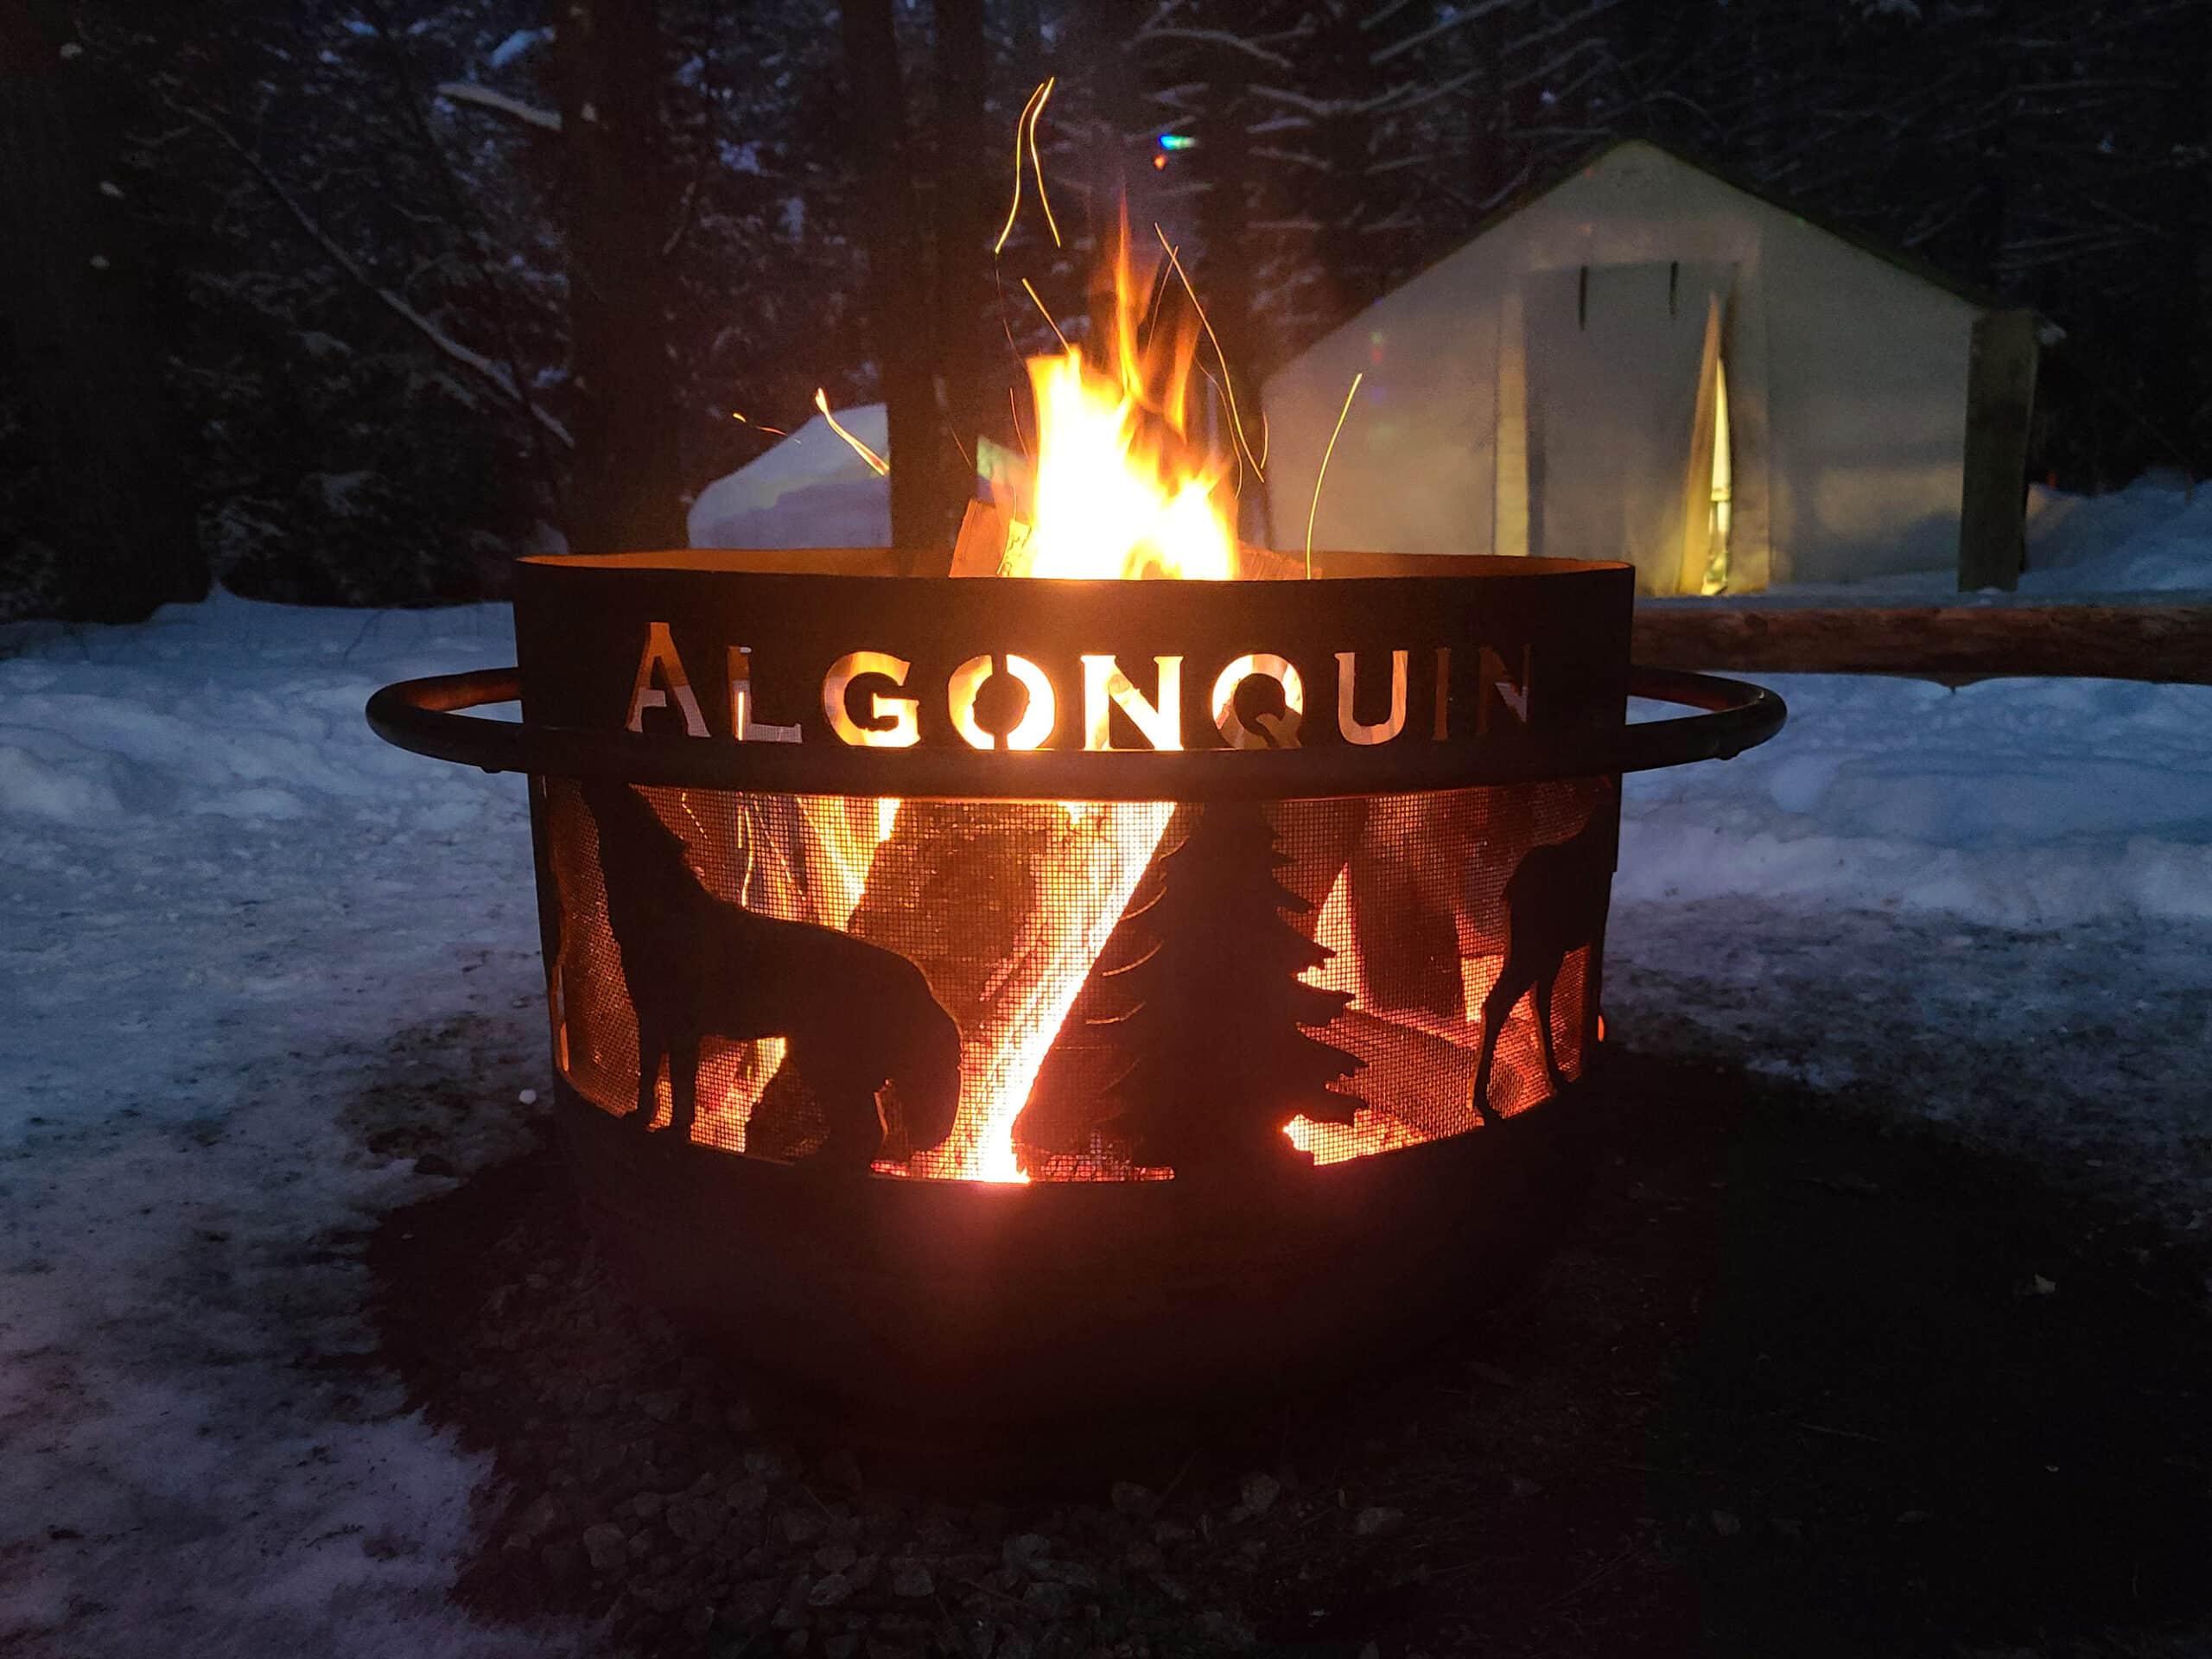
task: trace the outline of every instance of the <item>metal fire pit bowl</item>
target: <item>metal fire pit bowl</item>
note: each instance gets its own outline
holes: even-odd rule
[[[387,686],[367,711],[382,736],[419,753],[528,775],[561,1128],[590,1224],[645,1291],[782,1379],[893,1420],[964,1417],[993,1423],[1222,1406],[1332,1379],[1526,1279],[1568,1211],[1587,1151],[1603,942],[1624,772],[1735,753],[1779,729],[1783,704],[1757,687],[1630,666],[1630,568],[1530,559],[1318,559],[1316,581],[1093,582],[871,575],[869,553],[687,553],[533,558],[522,564],[515,603],[519,667]],[[1629,724],[1631,696],[1702,712]],[[461,712],[519,697],[518,724]]]

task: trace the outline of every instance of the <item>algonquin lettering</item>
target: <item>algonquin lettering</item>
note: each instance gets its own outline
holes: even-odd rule
[[[1486,734],[1491,728],[1492,701],[1503,705],[1524,728],[1529,723],[1530,692],[1533,678],[1530,648],[1522,646],[1517,682],[1509,677],[1504,658],[1487,645],[1479,652],[1477,716],[1477,735]]]
[[[959,741],[977,750],[1031,751],[1045,747],[1057,730],[1063,695],[1046,666],[1022,654],[1000,652],[972,656],[950,671],[944,691],[944,716]],[[830,730],[845,746],[882,748],[912,747],[921,741],[921,697],[907,689],[913,664],[889,652],[858,649],[836,658],[821,679],[820,705]],[[1249,652],[1230,659],[1212,680],[1207,710],[1227,747],[1247,750],[1299,747],[1306,708],[1305,682],[1297,666],[1279,653]],[[1112,711],[1119,708],[1150,750],[1182,749],[1182,654],[1155,655],[1152,696],[1140,690],[1113,653],[1080,653],[1082,747],[1098,752],[1112,750]],[[1381,652],[1336,652],[1337,729],[1344,742],[1367,747],[1403,741],[1409,725],[1411,649],[1389,651],[1388,713],[1382,720],[1360,720],[1360,707],[1376,709]],[[690,737],[709,736],[706,720],[666,621],[647,626],[630,692],[625,724],[640,734],[649,711],[669,709]],[[1532,649],[1523,644],[1514,663],[1491,645],[1475,647],[1474,726],[1478,739],[1501,721],[1529,725],[1535,679]],[[726,653],[729,733],[738,742],[803,742],[803,728],[758,720],[752,646],[730,645]],[[988,684],[1002,675],[1021,687],[1022,709],[1011,728],[1000,734],[986,728],[977,709]],[[1427,741],[1449,741],[1453,648],[1434,646],[1433,708]],[[1271,681],[1281,709],[1248,714],[1237,707],[1237,692],[1255,678]]]
[[[1181,749],[1180,672],[1183,659],[1179,655],[1154,657],[1159,684],[1156,702],[1145,699],[1112,656],[1087,654],[1081,656],[1084,682],[1085,749],[1103,752],[1114,748],[1110,740],[1110,706],[1120,706],[1153,749],[1171,751]]]
[[[1039,666],[1025,657],[1007,652],[1003,658],[1006,672],[1024,688],[1028,700],[1021,718],[1004,736],[1003,747],[1011,750],[1034,750],[1041,747],[1053,729],[1057,716],[1057,699],[1050,680]],[[956,732],[974,748],[988,750],[999,747],[1000,740],[982,726],[976,715],[976,703],[982,687],[995,674],[993,658],[987,655],[970,658],[954,671],[948,682],[948,712]]]
[[[687,736],[707,737],[708,728],[665,621],[649,623],[647,635],[633,684],[626,721],[627,730],[642,733],[644,715],[648,709],[669,707],[671,696],[682,715]],[[653,686],[657,674],[666,689]]]
[[[1251,653],[1234,659],[1222,671],[1213,687],[1211,706],[1217,727],[1231,748],[1244,749],[1296,747],[1304,710],[1303,682],[1296,668],[1281,657],[1270,653]],[[1284,714],[1256,714],[1257,729],[1243,721],[1235,705],[1236,693],[1249,678],[1269,677],[1278,684],[1285,710]]]
[[[731,732],[740,741],[800,742],[801,734],[798,725],[776,725],[756,722],[752,716],[752,697],[750,680],[750,646],[730,646],[728,655],[728,677],[729,683]]]
[[[919,741],[918,702],[912,697],[887,697],[878,691],[870,694],[870,718],[877,724],[864,727],[851,718],[847,698],[855,681],[874,676],[887,679],[895,686],[903,686],[912,665],[908,661],[882,652],[861,651],[846,654],[831,665],[823,682],[823,706],[826,718],[840,740],[849,746],[893,748],[910,747]]]
[[[1356,652],[1336,652],[1338,674],[1338,719],[1340,734],[1349,743],[1364,746],[1380,745],[1397,736],[1406,726],[1409,652],[1397,649],[1391,653],[1392,661],[1389,717],[1385,721],[1363,724],[1356,717]]]

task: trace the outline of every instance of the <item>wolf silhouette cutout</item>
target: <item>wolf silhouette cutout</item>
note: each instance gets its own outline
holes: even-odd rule
[[[700,1043],[709,1035],[739,1042],[780,1035],[787,1043],[785,1062],[806,1084],[828,1121],[828,1136],[815,1156],[829,1163],[866,1169],[885,1139],[877,1092],[892,1087],[908,1145],[918,1150],[939,1145],[952,1129],[959,1092],[960,1039],[957,1023],[937,1001],[919,969],[904,957],[830,928],[764,916],[710,894],[687,863],[684,846],[638,791],[626,785],[586,781],[580,789],[596,826],[608,918],[638,1027],[639,1079],[634,1124],[643,1133],[652,1122],[661,1059],[669,1062],[672,1139],[686,1144],[696,1119]]]
[[[1472,1105],[1485,1125],[1498,1122],[1488,1091],[1497,1045],[1505,1021],[1523,995],[1531,995],[1545,1072],[1554,1090],[1564,1084],[1554,1050],[1551,1014],[1551,996],[1566,957],[1579,947],[1592,947],[1589,972],[1595,974],[1595,948],[1606,918],[1614,858],[1614,805],[1618,792],[1608,787],[1576,834],[1564,841],[1535,846],[1524,855],[1504,886],[1503,895],[1509,924],[1504,963],[1482,1007],[1479,1059],[1471,1093]]]

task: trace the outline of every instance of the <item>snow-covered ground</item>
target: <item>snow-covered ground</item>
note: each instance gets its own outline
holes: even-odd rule
[[[406,1412],[393,1379],[371,1362],[359,1237],[378,1213],[441,1185],[413,1168],[417,1140],[465,1167],[516,1140],[518,1090],[543,1078],[531,873],[518,783],[418,761],[377,742],[360,719],[365,694],[385,678],[509,660],[508,620],[493,610],[377,614],[296,611],[223,597],[130,627],[48,639],[0,665],[0,1649],[74,1655],[537,1652],[512,1638],[476,1637],[444,1602],[479,1467]],[[459,1052],[470,1091],[393,1089],[450,1073]]]
[[[0,636],[0,1648],[60,1656],[549,1652],[563,1638],[474,1627],[443,1596],[467,1536],[479,1463],[413,1414],[373,1356],[359,1242],[374,1217],[516,1147],[544,1059],[532,890],[521,784],[401,754],[367,733],[360,704],[385,680],[512,660],[504,610],[373,613],[296,611],[220,597],[130,628]],[[1934,1117],[2102,1173],[2185,1224],[2211,1205],[2212,688],[1996,681],[1954,691],[1914,682],[1780,678],[1793,722],[1764,750],[1632,782],[1609,966],[1608,1020],[1637,1045],[1718,1051],[1801,1077],[1853,1109]],[[2039,512],[2050,582],[2079,571],[2082,591],[2212,587],[2212,512],[2133,493]]]

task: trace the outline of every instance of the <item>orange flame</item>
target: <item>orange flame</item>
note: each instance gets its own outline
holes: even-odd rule
[[[1083,344],[1028,362],[1037,423],[1037,461],[1026,534],[1012,536],[1001,575],[1071,578],[1232,577],[1237,573],[1233,498],[1225,486],[1230,463],[1189,442],[1185,399],[1198,337],[1191,326],[1140,338],[1145,284],[1132,270],[1126,221],[1112,275],[1114,303],[1109,337],[1087,354]],[[1007,1182],[1027,1180],[1016,1164],[1012,1130],[1070,1008],[1153,855],[1173,810],[1168,803],[1068,803],[1046,855],[1052,905],[1037,913],[992,1030],[981,1033],[982,1060],[965,1066],[955,1131],[944,1147],[914,1160],[916,1173]]]
[[[1146,289],[1132,270],[1126,219],[1113,272],[1112,333],[1091,361],[1080,345],[1028,361],[1039,431],[1031,530],[1026,546],[1002,574],[1097,579],[1160,576],[1222,580],[1236,574],[1234,504],[1226,486],[1227,461],[1198,450],[1187,440],[1187,393],[1197,337],[1187,323],[1167,338],[1140,340],[1140,314]]]

